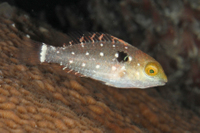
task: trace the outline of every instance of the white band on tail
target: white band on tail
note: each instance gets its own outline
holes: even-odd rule
[[[45,43],[41,43],[43,44],[41,48],[40,57],[40,62],[44,62],[46,58],[47,46]]]

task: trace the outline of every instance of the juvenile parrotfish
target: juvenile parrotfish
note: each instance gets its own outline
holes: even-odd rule
[[[94,33],[88,33],[88,35],[84,34],[80,37],[69,42],[68,45],[64,45],[61,47],[57,47],[53,46],[43,43],[37,43],[37,48],[31,49],[36,51],[32,51],[38,53],[38,59],[40,63],[46,62],[49,63],[57,63],[63,66],[63,70],[69,72],[75,72],[75,74],[87,77],[101,81],[107,85],[120,88],[146,88],[165,85],[167,78],[160,64],[154,59],[145,53],[133,46],[124,41],[113,36],[108,34]]]

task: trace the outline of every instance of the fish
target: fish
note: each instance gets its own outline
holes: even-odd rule
[[[129,89],[134,88],[138,88],[142,89],[159,86],[164,86],[167,82],[167,77],[162,67],[155,59],[128,43],[120,39],[109,34],[95,32],[93,33],[82,34],[79,36],[74,35],[70,41],[66,43],[63,43],[63,46],[53,46],[45,43],[39,42],[35,42],[33,47],[35,47],[25,51],[26,55],[23,54],[23,58],[35,58],[38,63],[54,63],[59,64],[66,73],[74,72],[74,74],[83,77],[94,79],[99,81],[106,85],[118,88],[125,88]]]

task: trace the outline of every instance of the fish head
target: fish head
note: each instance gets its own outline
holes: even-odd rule
[[[131,86],[134,88],[139,88],[143,89],[144,88],[148,88],[157,86],[161,86],[165,85],[168,80],[167,81],[167,77],[161,65],[154,59],[148,55],[146,54],[142,55],[144,56],[140,56],[136,58],[136,59],[129,63],[126,63],[125,68],[126,66],[126,78],[129,80],[129,86]],[[130,85],[131,82],[132,85]]]

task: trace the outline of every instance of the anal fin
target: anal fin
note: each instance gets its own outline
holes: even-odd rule
[[[73,70],[65,67],[63,66],[61,66],[64,72],[75,75],[81,77],[86,77],[84,75],[79,73],[79,72]]]

